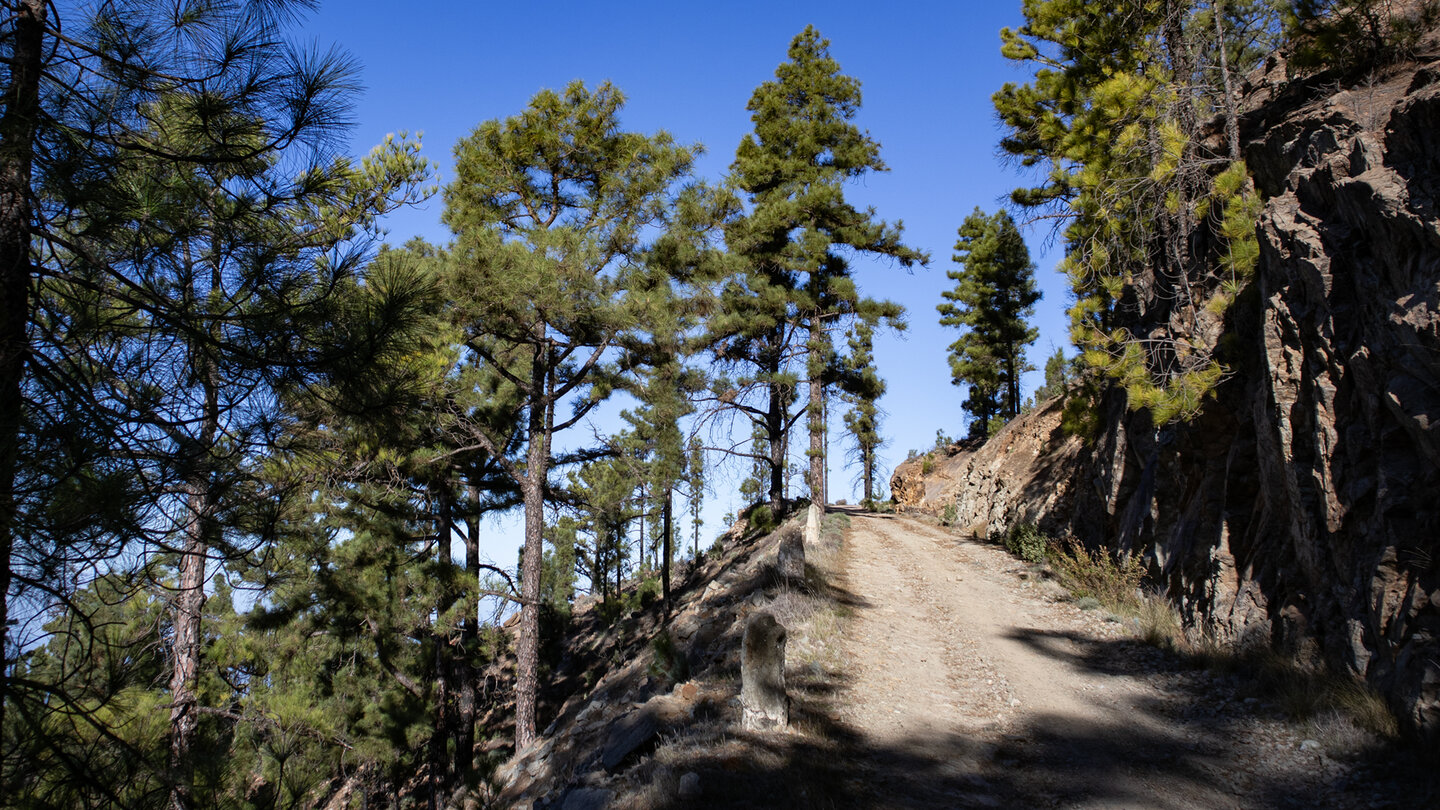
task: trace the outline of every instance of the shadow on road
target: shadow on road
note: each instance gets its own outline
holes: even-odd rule
[[[1216,697],[1205,678],[1179,679],[1191,691],[1120,707],[1097,723],[1041,713],[1003,733],[919,735],[882,746],[835,719],[835,699],[849,684],[844,673],[828,671],[792,682],[794,733],[738,734],[732,744],[709,754],[697,751],[680,767],[699,776],[701,795],[654,804],[662,808],[955,808],[978,807],[1194,808],[1416,808],[1440,806],[1440,777],[1413,752],[1390,749],[1366,751],[1342,769],[1324,766],[1318,752],[1312,768],[1287,773],[1263,761],[1238,761],[1227,741],[1251,734],[1258,709]],[[1056,660],[1056,665],[1143,676],[1187,671],[1180,659],[1129,640],[1105,641],[1018,629],[1015,637]]]

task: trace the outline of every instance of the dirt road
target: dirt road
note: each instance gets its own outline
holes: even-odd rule
[[[909,808],[989,807],[1174,808],[1407,806],[1405,794],[1361,787],[1351,766],[1333,760],[1312,740],[1232,679],[1185,667],[1174,657],[1134,641],[1131,630],[1099,611],[1081,611],[1056,587],[996,546],[981,544],[914,520],[855,512],[846,546],[843,583],[855,606],[846,641],[847,679],[837,702],[840,719],[860,740],[857,806]]]

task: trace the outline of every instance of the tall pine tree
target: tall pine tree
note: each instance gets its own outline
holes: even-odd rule
[[[624,96],[610,84],[591,89],[576,81],[560,93],[542,90],[518,116],[485,122],[456,146],[456,179],[445,189],[445,222],[457,236],[451,254],[457,286],[472,292],[455,306],[469,332],[487,337],[468,345],[514,386],[521,398],[526,447],[523,460],[501,462],[522,493],[525,513],[525,537],[521,568],[521,615],[517,647],[516,746],[523,749],[535,740],[540,598],[545,503],[555,435],[578,423],[613,387],[604,370],[620,339],[644,314],[621,280],[620,265],[640,259],[646,228],[663,225],[673,203],[675,186],[690,171],[697,149],[677,145],[665,132],[652,136],[622,131],[618,121]],[[478,432],[475,439],[493,458],[504,459],[502,438]]]
[[[151,580],[171,589],[170,803],[191,807],[207,577],[218,559],[244,550],[246,510],[267,508],[248,483],[274,440],[276,392],[334,368],[348,352],[333,344],[327,316],[362,272],[367,242],[359,237],[390,206],[406,199],[425,165],[407,145],[393,143],[363,165],[333,156],[328,148],[354,88],[351,65],[343,55],[292,48],[285,28],[299,4],[111,2],[92,9],[22,1],[5,3],[0,113],[0,381],[0,646],[6,658],[27,640],[10,638],[9,605],[16,594],[32,613],[71,601],[68,591],[101,572],[152,562]],[[15,694],[0,664],[0,726]],[[77,510],[59,515],[53,507],[57,495]],[[71,441],[62,426],[84,424]]]
[[[1037,338],[1039,332],[1026,321],[1040,295],[1034,281],[1034,267],[1023,239],[1010,216],[1003,211],[989,217],[978,208],[961,224],[954,259],[962,268],[946,273],[957,285],[942,294],[946,301],[937,306],[941,325],[964,329],[963,334],[949,348],[953,384],[969,386],[969,395],[963,407],[971,415],[970,434],[972,438],[987,436],[994,418],[1007,421],[1020,413],[1021,404],[1020,376],[1032,368],[1024,359],[1025,348]]]
[[[854,324],[848,341],[849,351],[844,361],[845,378],[842,383],[845,397],[853,407],[844,415],[844,423],[854,443],[855,456],[861,468],[862,503],[868,510],[874,506],[874,488],[878,462],[878,452],[884,443],[880,430],[881,411],[877,402],[887,389],[874,364],[873,343],[874,323],[861,319]]]
[[[784,491],[783,471],[790,427],[804,414],[809,421],[809,486],[816,503],[825,498],[825,385],[834,361],[831,332],[856,315],[898,317],[898,305],[861,296],[851,276],[849,255],[890,256],[906,267],[929,260],[927,255],[901,243],[901,226],[877,220],[873,209],[859,210],[845,200],[843,185],[885,168],[878,143],[852,123],[861,105],[860,82],[843,74],[829,52],[829,43],[810,25],[792,40],[786,61],[776,69],[776,78],[759,86],[748,103],[755,129],[739,145],[731,171],[733,185],[747,196],[750,209],[727,227],[727,244],[744,269],[724,293],[724,313],[712,326],[722,338],[717,355],[722,363],[742,364],[751,370],[730,398],[764,432],[769,450],[769,502],[779,509]],[[802,372],[807,390],[805,409],[792,415],[788,410]],[[761,401],[751,406],[744,394],[754,391]]]

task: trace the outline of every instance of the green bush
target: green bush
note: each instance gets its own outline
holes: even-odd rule
[[[761,504],[752,508],[749,517],[751,529],[762,534],[769,534],[777,528],[777,519],[769,504]]]
[[[689,678],[688,663],[684,654],[677,647],[674,641],[667,631],[661,630],[651,641],[651,648],[654,656],[648,667],[649,674],[673,683],[683,682]]]
[[[940,519],[942,526],[951,527],[958,521],[958,509],[954,503],[949,503],[941,511]]]
[[[1010,527],[1004,538],[1004,546],[1010,553],[1027,562],[1038,563],[1045,561],[1048,540],[1035,524],[1017,524]]]
[[[826,514],[821,523],[821,537],[827,539],[842,539],[845,532],[849,529],[851,522],[849,514],[835,512]]]
[[[662,585],[659,579],[654,577],[647,577],[639,584],[637,592],[639,605],[643,607],[652,604],[662,596]]]
[[[932,472],[934,468],[933,454],[927,453],[922,460],[921,469],[922,474],[928,474]]]

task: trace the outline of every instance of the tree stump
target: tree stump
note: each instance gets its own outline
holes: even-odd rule
[[[783,728],[788,725],[788,698],[786,693],[784,667],[787,635],[784,627],[768,612],[757,612],[748,618],[745,630],[742,653],[742,682],[741,699],[743,710],[743,727],[747,730],[765,730]]]
[[[799,529],[792,524],[783,529],[781,533],[777,557],[777,566],[780,577],[788,583],[798,583],[804,581],[805,569],[805,549],[803,537]]]

